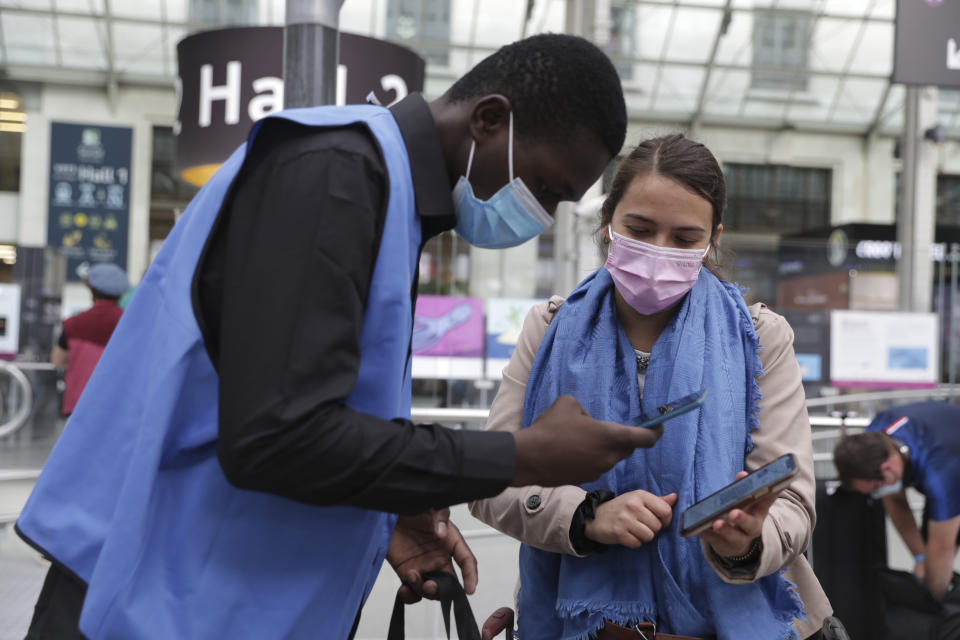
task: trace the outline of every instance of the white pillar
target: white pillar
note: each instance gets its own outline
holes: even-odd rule
[[[578,249],[576,204],[565,202],[559,205],[555,216],[554,267],[555,271],[553,293],[565,296],[574,289],[579,280],[577,276],[577,261]]]
[[[938,96],[936,87],[907,87],[905,103],[905,125],[903,143],[903,166],[901,180],[900,214],[897,223],[897,237],[902,251],[898,263],[899,306],[902,311],[927,312],[931,310],[933,269],[930,249],[934,241],[937,165],[936,148],[931,141],[924,139],[924,132],[936,125]]]
[[[131,180],[129,198],[127,255],[126,268],[129,280],[133,283],[139,282],[149,263],[149,232],[153,139],[153,123],[142,118],[133,125],[131,160]]]
[[[22,136],[20,196],[20,208],[18,222],[17,243],[22,246],[39,247],[47,246],[48,197],[50,164],[50,119],[38,111],[27,113],[27,127]]]

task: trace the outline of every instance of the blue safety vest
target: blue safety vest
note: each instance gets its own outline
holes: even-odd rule
[[[882,431],[906,444],[910,450],[910,464],[911,478],[905,478],[927,498],[927,510],[932,520],[939,521],[948,520],[960,514],[960,407],[945,402],[929,401],[893,407],[879,414],[866,429],[870,431]]]
[[[266,493],[241,490],[228,484],[215,453],[218,434],[218,378],[204,346],[191,298],[193,275],[228,188],[246,156],[242,146],[198,193],[166,241],[137,290],[16,524],[23,536],[89,584],[79,628],[91,639],[200,639],[346,638],[383,562],[396,519],[394,515],[352,507],[315,507]],[[359,378],[346,403],[354,409],[387,419],[410,416],[411,377],[408,349],[412,326],[411,291],[421,236],[407,152],[395,119],[386,108],[365,105],[291,110],[274,116],[317,128],[364,123],[379,142],[389,175],[389,198],[384,228],[361,330]]]

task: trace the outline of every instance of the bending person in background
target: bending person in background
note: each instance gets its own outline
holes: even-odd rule
[[[945,402],[929,401],[893,407],[878,414],[863,433],[845,437],[835,446],[834,459],[840,479],[848,489],[882,498],[887,513],[915,560],[914,574],[924,580],[936,598],[943,599],[951,585],[960,532],[960,407]],[[905,488],[913,486],[926,497],[922,522],[919,528],[906,498]]]
[[[117,301],[130,288],[126,272],[115,264],[101,263],[90,267],[86,280],[93,299],[92,307],[65,320],[61,334],[51,353],[50,361],[57,367],[65,369],[65,385],[61,409],[63,415],[70,415],[95,368],[123,312]]]
[[[590,414],[624,422],[639,414],[656,415],[659,406],[704,387],[709,391],[703,408],[669,420],[655,451],[637,452],[595,482],[578,486],[509,488],[497,497],[471,503],[473,515],[525,543],[521,548],[518,623],[523,639],[639,637],[629,626],[654,622],[657,632],[726,639],[814,637],[831,608],[803,553],[810,540],[815,518],[811,435],[799,367],[793,353],[793,332],[783,318],[761,304],[746,306],[739,288],[702,268],[722,232],[725,186],[721,168],[707,148],[678,134],[644,141],[620,164],[601,212],[601,238],[608,251],[606,265],[585,279],[565,301],[557,296],[531,310],[490,412],[488,430],[520,431],[561,394],[572,394]],[[746,509],[732,510],[696,539],[678,536],[678,513],[753,469],[792,451],[800,461],[800,474],[789,488]]]

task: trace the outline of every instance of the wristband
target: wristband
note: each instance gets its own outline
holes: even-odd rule
[[[585,529],[587,520],[593,520],[596,514],[596,510],[599,505],[614,498],[614,494],[607,490],[595,490],[586,494],[584,499],[575,512],[571,522],[569,533],[571,544],[576,552],[581,555],[586,555],[590,553],[606,551],[607,546],[596,542],[586,537]]]
[[[924,563],[925,559],[925,554],[921,553],[914,556],[914,560],[916,564],[920,564]]]

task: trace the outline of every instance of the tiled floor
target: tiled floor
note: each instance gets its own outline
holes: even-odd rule
[[[0,640],[22,640],[24,636],[48,566],[46,562],[41,560],[38,554],[20,541],[12,530],[12,526],[0,527]]]

